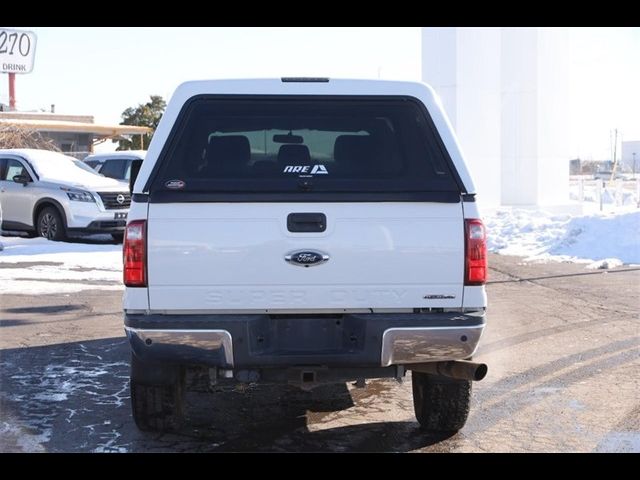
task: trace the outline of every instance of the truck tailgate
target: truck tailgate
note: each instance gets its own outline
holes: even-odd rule
[[[149,303],[151,311],[270,311],[323,311],[457,307],[462,307],[464,260],[463,212],[461,203],[402,202],[392,203],[355,203],[153,203],[149,205],[148,224],[148,273]],[[290,232],[287,225],[287,216],[292,213],[323,213],[326,217],[326,229],[321,232]],[[300,251],[319,252],[328,256],[327,262],[304,268],[286,261],[285,256]]]

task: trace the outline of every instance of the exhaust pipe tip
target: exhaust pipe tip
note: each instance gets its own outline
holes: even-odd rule
[[[461,360],[463,361],[449,361],[435,362],[423,364],[413,364],[407,367],[414,371],[447,377],[462,380],[479,381],[485,378],[488,372],[488,368],[487,364]]]
[[[473,381],[478,381],[483,380],[486,376],[488,372],[488,368],[487,364],[481,363],[479,364],[478,364],[473,376]]]

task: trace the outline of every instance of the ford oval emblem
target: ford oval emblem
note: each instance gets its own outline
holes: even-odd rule
[[[317,251],[307,250],[293,252],[285,256],[285,260],[290,264],[299,266],[308,267],[318,265],[326,262],[330,259],[328,255]]]

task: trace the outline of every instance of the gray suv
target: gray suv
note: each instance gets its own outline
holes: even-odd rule
[[[3,230],[23,231],[53,240],[64,240],[70,233],[110,233],[117,241],[122,239],[131,199],[127,184],[81,168],[75,164],[73,158],[55,152],[31,149],[0,149],[0,202],[3,214],[2,225]]]

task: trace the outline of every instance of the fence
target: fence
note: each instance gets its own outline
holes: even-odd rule
[[[640,178],[630,179],[619,179],[610,181],[581,176],[572,176],[570,180],[570,198],[582,203],[587,202],[595,202],[601,211],[607,206],[612,206],[619,207],[623,206],[640,208]]]

